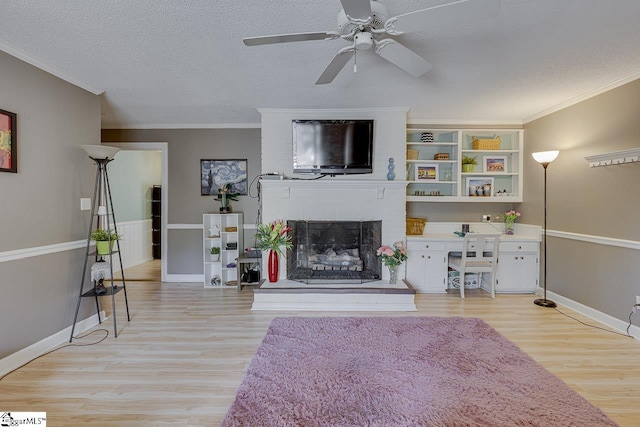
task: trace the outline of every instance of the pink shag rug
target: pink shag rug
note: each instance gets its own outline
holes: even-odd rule
[[[222,427],[237,426],[478,426],[545,426],[617,426],[602,411],[592,405],[479,318],[380,317],[376,318],[277,318],[273,320],[238,390],[235,400],[222,423]]]

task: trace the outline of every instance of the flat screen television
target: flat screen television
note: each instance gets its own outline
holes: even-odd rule
[[[372,173],[373,143],[373,120],[292,120],[293,140],[293,173],[328,174],[332,175],[343,174],[363,174]]]

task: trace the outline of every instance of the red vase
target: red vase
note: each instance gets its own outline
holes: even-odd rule
[[[270,282],[274,283],[278,281],[279,267],[279,258],[277,252],[272,250],[269,252],[268,265],[268,277]]]

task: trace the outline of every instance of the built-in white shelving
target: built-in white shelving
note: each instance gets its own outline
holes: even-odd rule
[[[518,129],[436,129],[412,125],[406,129],[407,164],[407,202],[521,202],[523,189],[521,172],[523,167],[522,161],[523,131]],[[500,138],[500,149],[473,149],[473,137],[484,139]],[[475,157],[478,163],[471,172],[463,172],[462,162],[463,157]]]

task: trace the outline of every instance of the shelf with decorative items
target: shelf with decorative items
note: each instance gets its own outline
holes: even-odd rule
[[[460,182],[461,186],[460,194],[464,201],[482,202],[486,201],[507,202],[522,202],[522,181],[520,173],[522,169],[522,161],[523,131],[518,129],[488,130],[461,130],[460,154],[462,161]],[[468,170],[464,163],[470,163],[471,159],[476,161]]]
[[[237,287],[237,260],[241,251],[243,239],[243,218],[242,213],[228,213],[224,214],[203,214],[203,248],[204,288],[217,287]]]
[[[521,202],[523,185],[521,176],[522,164],[523,131],[519,129],[430,129],[422,127],[408,127],[406,131],[407,163],[407,202]]]
[[[407,159],[407,201],[441,201],[458,195],[458,172],[459,140],[460,134],[459,130],[441,129],[408,128],[406,141]]]

